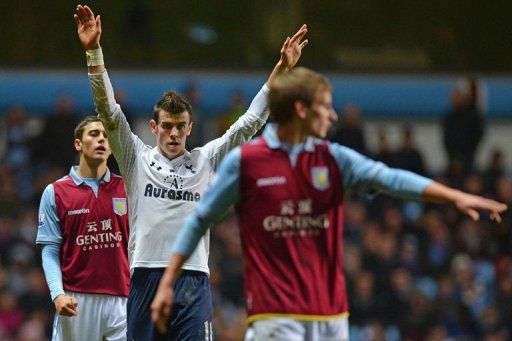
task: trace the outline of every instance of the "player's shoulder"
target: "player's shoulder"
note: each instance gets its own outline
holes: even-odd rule
[[[110,173],[110,181],[114,183],[123,183],[124,185],[124,178],[120,175],[114,173]]]
[[[56,183],[63,182],[70,179],[70,175],[68,174],[64,176],[55,181],[54,183],[50,184],[51,185],[55,184]]]
[[[64,176],[63,176],[47,186],[47,189],[50,185],[54,190],[56,186],[57,187],[65,186],[71,182],[72,182],[72,179],[70,175],[68,174]]]
[[[260,136],[253,137],[251,140],[241,146],[239,146],[243,149],[252,149],[265,148],[267,145],[265,140],[263,136],[260,135]]]

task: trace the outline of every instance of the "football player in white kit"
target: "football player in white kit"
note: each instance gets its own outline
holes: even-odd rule
[[[130,221],[130,237],[128,249],[131,274],[130,290],[127,307],[129,340],[168,339],[185,340],[212,339],[212,308],[208,275],[209,234],[204,237],[188,261],[184,264],[182,274],[175,287],[174,313],[170,320],[167,335],[159,335],[152,325],[150,306],[156,292],[161,277],[168,263],[169,252],[182,226],[201,199],[221,160],[231,149],[248,141],[265,123],[268,117],[267,102],[268,86],[276,76],[294,67],[308,41],[302,40],[308,30],[304,24],[295,35],[286,39],[280,52],[280,58],[265,84],[253,100],[247,111],[220,137],[199,148],[189,151],[185,149],[186,140],[192,129],[192,108],[186,99],[173,92],[167,92],[155,105],[149,126],[156,137],[156,147],[147,146],[132,132],[124,114],[114,98],[114,91],[105,68],[100,42],[101,30],[101,19],[87,6],[78,5],[74,18],[77,25],[79,38],[86,52],[89,78],[97,112],[105,123],[112,151],[118,163],[126,184]]]

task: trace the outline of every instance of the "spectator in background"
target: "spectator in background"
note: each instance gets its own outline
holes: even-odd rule
[[[374,156],[375,161],[380,161],[391,167],[395,167],[396,163],[396,154],[392,150],[390,146],[386,131],[382,130],[378,130],[378,148],[377,152]]]
[[[69,141],[74,135],[74,129],[78,122],[75,113],[74,103],[71,97],[66,95],[62,95],[56,100],[54,114],[46,118],[43,130],[37,139],[34,148],[38,161],[45,161],[49,163],[46,168],[50,168],[57,167],[62,169],[62,175],[64,175],[68,164],[76,158],[76,153]]]
[[[443,127],[444,145],[449,159],[449,163],[458,162],[462,164],[464,174],[468,174],[474,169],[474,161],[477,150],[484,133],[484,120],[478,104],[479,96],[479,90],[477,82],[475,78],[469,78],[463,83],[454,88],[451,95],[451,108],[443,122]]]
[[[415,147],[414,142],[412,128],[409,126],[404,126],[402,132],[402,144],[400,148],[396,153],[396,159],[397,167],[408,170],[421,175],[426,175],[423,157],[417,148]]]
[[[487,166],[482,175],[484,184],[484,189],[486,193],[492,193],[496,187],[497,181],[500,178],[506,175],[506,170],[505,166],[504,161],[503,151],[497,148],[492,151],[490,161]]]
[[[14,335],[18,328],[23,322],[24,314],[21,308],[18,306],[16,296],[12,293],[6,290],[0,292],[0,336],[14,336]],[[3,331],[5,334],[1,335]]]
[[[226,112],[225,112],[219,117],[218,124],[218,130],[217,137],[223,134],[245,111],[247,106],[246,107],[246,102],[244,94],[239,90],[235,90],[232,95],[230,101],[230,105]]]
[[[332,141],[348,147],[357,151],[362,154],[367,155],[366,142],[361,120],[360,110],[358,106],[350,102],[349,104],[345,105],[343,114],[341,116],[341,122],[336,127],[329,139]]]
[[[11,173],[13,179],[20,190],[17,194],[25,200],[31,196],[33,191],[32,182],[26,180],[32,177],[31,168],[29,164],[31,156],[31,132],[28,126],[28,119],[24,110],[22,107],[17,106],[12,108],[7,114],[5,125],[5,153],[3,157],[3,163]]]
[[[205,131],[205,122],[206,118],[201,109],[201,93],[197,85],[193,83],[189,83],[185,88],[184,93],[184,97],[188,99],[194,113],[193,122],[193,128],[191,133],[187,139],[187,149],[190,150],[203,145],[210,139],[205,136],[208,132]],[[211,136],[212,139],[217,136]],[[238,116],[234,119],[238,118]]]
[[[14,107],[6,114],[5,137],[5,142],[6,148],[4,158],[4,163],[15,170],[19,170],[28,164],[30,157],[30,137],[26,128],[27,118],[24,109],[21,107]]]

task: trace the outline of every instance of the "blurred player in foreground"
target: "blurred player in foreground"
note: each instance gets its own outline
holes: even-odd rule
[[[506,206],[495,201],[457,191],[411,172],[391,168],[367,158],[348,148],[322,140],[338,117],[332,107],[331,86],[326,78],[305,68],[297,68],[277,78],[270,87],[269,107],[276,124],[269,124],[260,138],[230,152],[220,166],[216,179],[182,230],[173,248],[169,266],[164,274],[152,306],[152,318],[158,329],[166,328],[165,322],[174,308],[174,285],[183,265],[209,227],[220,219],[233,203],[237,206],[245,272],[245,295],[250,326],[246,334],[246,340],[349,340],[348,309],[342,258],[343,218],[343,196],[348,189],[382,191],[401,198],[450,203],[474,219],[478,219],[478,210],[488,211],[493,219],[498,221]]]
[[[47,186],[42,195],[39,212],[39,225],[36,243],[42,246],[42,256],[43,268],[57,313],[53,329],[53,340],[126,340],[126,306],[129,289],[129,271],[127,249],[129,232],[127,202],[123,180],[120,176],[111,173],[107,167],[107,159],[111,153],[107,137],[101,120],[95,116],[90,116],[83,119],[76,127],[74,145],[80,156],[79,166],[71,168],[70,174]]]
[[[155,334],[151,318],[150,306],[165,268],[168,264],[168,256],[177,235],[188,217],[201,199],[221,160],[229,150],[246,142],[263,126],[268,116],[267,105],[268,86],[278,74],[286,72],[296,64],[307,41],[301,41],[307,31],[305,24],[292,38],[287,38],[281,50],[280,59],[263,87],[253,100],[247,112],[243,115],[227,130],[223,136],[189,152],[185,148],[186,140],[192,129],[192,108],[186,99],[173,92],[166,93],[155,105],[150,126],[156,137],[156,148],[149,147],[133,134],[120,107],[115,101],[113,89],[106,71],[100,45],[101,27],[100,16],[95,17],[89,6],[78,5],[74,18],[77,25],[79,38],[86,51],[89,76],[97,112],[106,124],[112,150],[125,180],[130,207],[130,239],[129,246],[130,268],[132,272],[127,310],[128,318],[128,339],[145,340],[161,337]],[[166,339],[211,339],[212,308],[207,261],[209,250],[209,235],[202,240],[187,262],[182,264],[184,270],[176,283],[176,306]]]

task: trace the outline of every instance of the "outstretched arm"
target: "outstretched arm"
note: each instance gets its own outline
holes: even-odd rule
[[[489,213],[492,220],[501,222],[501,214],[508,208],[505,204],[454,189],[414,173],[400,169],[391,168],[382,163],[370,159],[350,149],[335,143],[331,143],[329,148],[339,167],[342,175],[344,188],[354,188],[365,191],[372,190],[383,191],[400,198],[410,200],[419,200],[431,202],[448,203],[452,204],[463,213],[475,220],[479,219],[479,211],[484,211]]]
[[[267,105],[267,96],[269,89],[268,87],[279,74],[286,72],[294,67],[300,59],[303,48],[308,44],[308,40],[302,40],[307,32],[307,26],[303,25],[294,35],[292,38],[287,37],[280,51],[280,58],[269,77],[266,83],[252,101],[246,113],[240,117],[221,137],[210,142],[202,148],[202,152],[210,161],[213,169],[216,170],[222,159],[231,149],[244,143],[250,140],[262,126],[266,123],[269,113]]]

